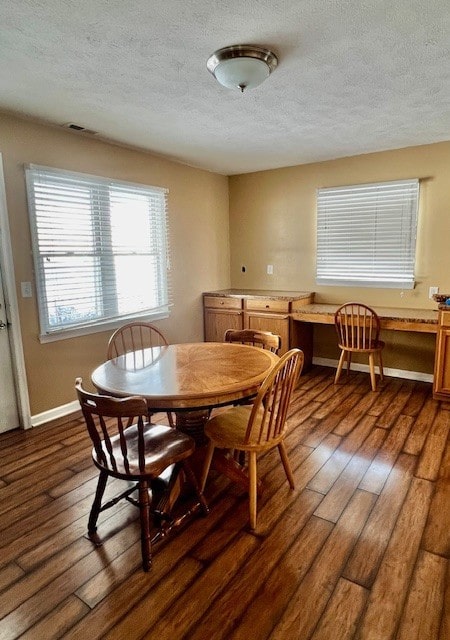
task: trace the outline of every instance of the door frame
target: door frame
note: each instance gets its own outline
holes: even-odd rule
[[[2,274],[5,302],[6,315],[9,326],[8,333],[11,351],[11,357],[20,427],[24,429],[32,428],[28,389],[22,339],[15,276],[8,215],[2,154],[0,152],[0,267]]]

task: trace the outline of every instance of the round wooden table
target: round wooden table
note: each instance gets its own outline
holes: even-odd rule
[[[93,383],[100,392],[119,397],[138,395],[145,398],[151,411],[175,411],[205,409],[231,404],[237,400],[254,396],[265,377],[279,358],[268,350],[240,344],[204,342],[204,343],[179,344],[150,348],[120,356],[104,363],[94,370],[91,377]]]
[[[91,377],[93,383],[99,392],[118,397],[137,395],[146,398],[150,413],[165,411],[176,411],[178,428],[192,436],[199,447],[205,443],[204,428],[210,409],[231,404],[256,395],[261,384],[279,357],[268,350],[240,344],[206,342],[202,343],[178,344],[151,348],[129,353],[107,361],[94,370]],[[248,477],[231,457],[216,451],[214,466],[233,480],[247,485]]]

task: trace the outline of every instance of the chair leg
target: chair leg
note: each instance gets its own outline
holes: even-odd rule
[[[182,460],[181,465],[185,473],[187,478],[193,487],[197,496],[199,500],[200,505],[204,515],[209,515],[209,508],[205,499],[203,493],[198,484],[197,479],[193,471],[191,466],[187,460]]]
[[[350,372],[351,368],[352,354],[351,352],[346,352],[346,361],[347,365],[346,370],[346,375],[348,376]]]
[[[174,420],[171,412],[167,412],[167,414],[169,425],[171,428],[175,428],[175,422]]]
[[[370,371],[371,387],[374,392],[376,389],[376,381],[375,368],[375,364],[374,353],[369,353],[369,367]]]
[[[336,384],[338,381],[340,377],[342,370],[345,358],[346,358],[344,349],[343,351],[342,349],[341,354],[339,360],[334,382]]]
[[[379,361],[379,370],[380,380],[383,380],[384,378],[383,365],[382,358],[382,354],[381,349],[378,353]]]
[[[139,481],[139,506],[140,514],[141,536],[142,567],[145,572],[149,571],[152,563],[151,550],[150,521],[150,509],[149,486],[148,481]]]
[[[250,527],[253,531],[256,527],[257,515],[257,455],[255,451],[250,451],[248,456],[249,464],[249,505]]]
[[[203,468],[200,484],[200,490],[203,494],[205,487],[207,478],[209,471],[215,448],[214,444],[210,441],[208,444],[207,452],[206,455]]]
[[[284,441],[279,443],[278,448],[283,465],[290,487],[293,489],[295,488],[295,484],[289,460],[287,454],[287,452]]]
[[[97,522],[101,509],[101,505],[103,496],[106,486],[108,475],[105,471],[100,471],[100,474],[98,480],[95,497],[91,509],[88,522],[88,535],[91,536],[96,533],[97,527]]]

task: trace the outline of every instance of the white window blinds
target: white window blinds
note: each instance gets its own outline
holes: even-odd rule
[[[26,168],[26,175],[36,280],[42,334],[46,335],[126,318],[167,315],[169,304],[167,223],[166,217],[167,193],[165,189],[115,181],[98,177],[39,166],[31,165]]]
[[[418,179],[320,189],[317,193],[317,284],[403,288],[413,288],[419,189]]]

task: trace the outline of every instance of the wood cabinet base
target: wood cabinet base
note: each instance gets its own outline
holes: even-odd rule
[[[433,392],[434,399],[448,401],[450,400],[450,311],[440,310],[439,313],[435,361]]]

